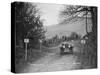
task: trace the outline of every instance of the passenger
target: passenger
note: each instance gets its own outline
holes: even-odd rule
[[[65,50],[65,44],[62,44],[60,47],[61,54],[63,54]]]
[[[74,46],[70,45],[68,47],[71,53],[73,53],[73,47]]]

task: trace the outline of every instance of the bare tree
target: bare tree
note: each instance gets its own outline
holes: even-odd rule
[[[23,40],[25,38],[34,39],[37,43],[38,39],[41,39],[45,37],[44,34],[45,32],[43,27],[43,23],[40,18],[41,16],[40,17],[40,12],[36,5],[31,3],[25,2],[27,3],[23,2],[16,2],[15,5],[15,17],[16,31],[17,43],[19,40]]]
[[[97,7],[91,6],[65,6],[65,8],[63,11],[62,10],[60,15],[63,17],[64,15],[64,20],[68,19],[66,20],[70,21],[76,18],[81,14],[81,17],[85,17],[86,18],[86,32],[87,34],[83,37],[88,37],[88,39],[86,43],[83,51],[87,57],[91,57],[92,58],[88,58],[88,60],[93,67],[97,67]],[[90,13],[91,17],[92,24],[91,28],[92,28],[91,32],[88,32],[88,28],[87,27],[88,27],[87,23],[87,19]],[[88,48],[90,48],[92,49],[84,50]]]
[[[90,14],[91,15],[92,21],[92,31],[96,30],[94,28],[94,26],[98,25],[96,24],[97,22],[97,14],[96,16],[97,12],[97,7],[81,6],[79,6],[73,5],[75,6],[71,5],[69,6],[65,6],[64,10],[61,11],[60,16],[61,17],[63,18],[63,21],[68,21],[69,22],[74,19],[79,17],[81,14],[81,17],[86,17],[86,32],[88,35],[88,30],[87,26],[88,28],[87,22],[87,18]]]

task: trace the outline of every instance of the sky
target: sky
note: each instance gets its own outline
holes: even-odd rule
[[[63,7],[63,5],[59,4],[52,4],[42,3],[38,3],[37,5],[41,12],[42,12],[41,17],[41,19],[44,19],[44,25],[47,26],[54,25],[58,23],[59,16],[59,12]]]

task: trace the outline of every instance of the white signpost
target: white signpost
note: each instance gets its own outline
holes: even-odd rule
[[[25,61],[27,61],[27,44],[29,43],[29,39],[25,38],[24,40],[25,46]]]
[[[41,38],[40,40],[39,38],[40,46],[40,51],[41,53],[42,42]]]

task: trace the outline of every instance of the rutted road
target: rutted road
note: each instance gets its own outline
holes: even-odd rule
[[[25,68],[20,71],[23,72],[40,72],[55,71],[62,71],[69,70],[78,69],[80,67],[81,63],[77,62],[77,56],[73,54],[60,55],[59,52],[60,54],[59,49],[60,48],[56,47],[54,49],[55,51],[51,53],[49,53],[44,57],[38,60],[32,64],[33,63],[30,64],[29,62],[28,66],[24,67]],[[76,47],[73,49],[76,51],[79,49]]]

